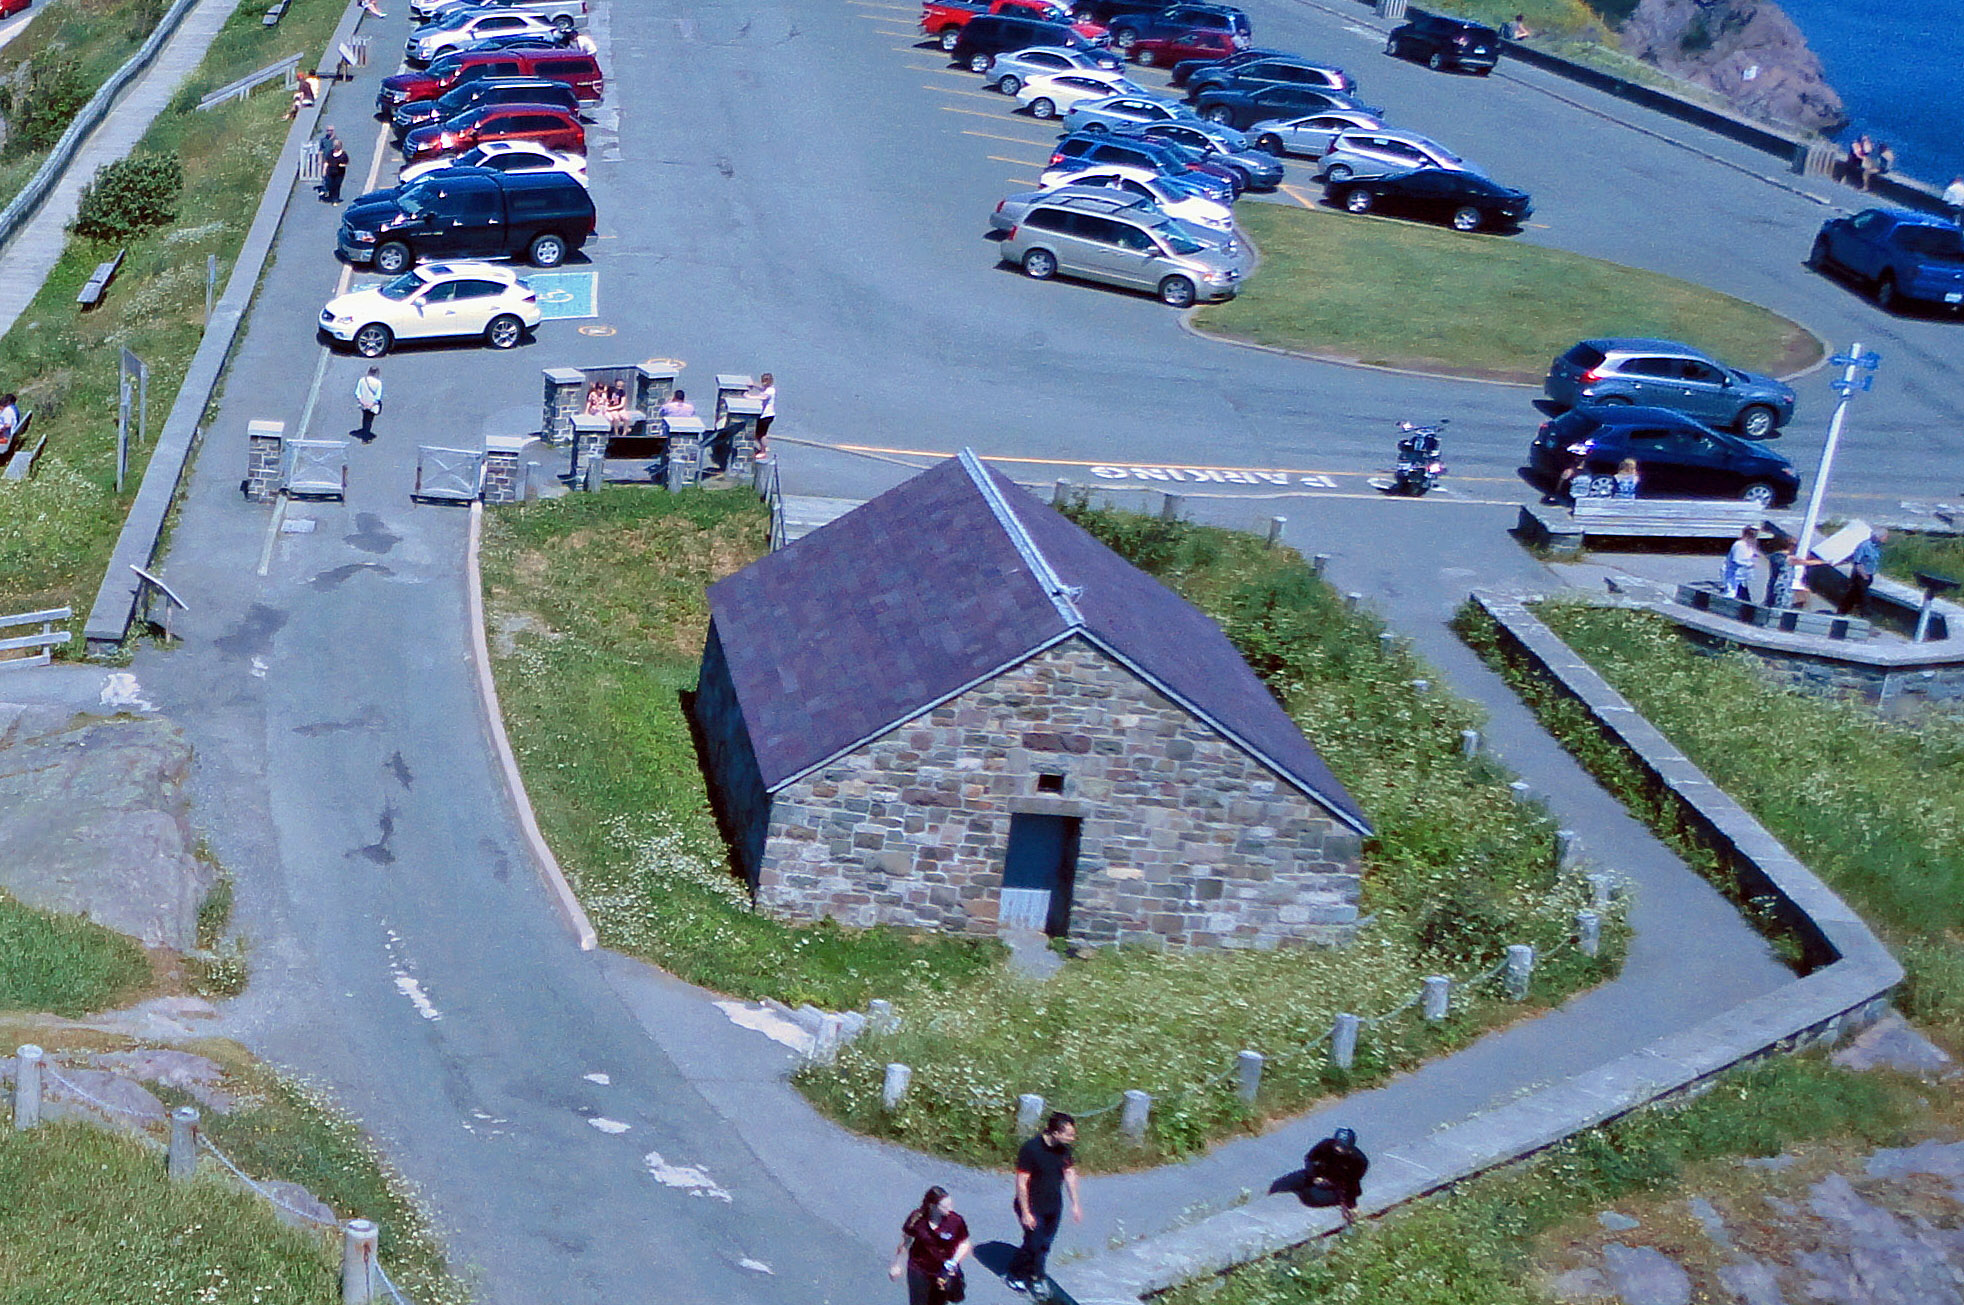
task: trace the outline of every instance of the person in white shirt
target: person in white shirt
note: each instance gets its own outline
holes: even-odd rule
[[[1950,210],[1953,221],[1964,228],[1964,174],[1953,178],[1942,194],[1942,201]]]
[[[757,458],[762,459],[768,456],[766,440],[775,416],[775,401],[777,392],[773,375],[765,371],[748,392],[749,396],[762,400],[762,408],[756,425],[757,449]]]
[[[1724,560],[1721,583],[1722,590],[1726,596],[1747,602],[1751,601],[1750,588],[1760,551],[1757,528],[1749,526],[1742,529],[1740,536],[1729,548]]]
[[[12,444],[21,421],[16,394],[10,392],[0,396],[0,453],[4,453]]]
[[[379,374],[379,367],[371,367],[355,384],[355,399],[361,414],[361,424],[355,435],[366,443],[374,439],[373,422],[381,409],[384,391],[384,386]]]

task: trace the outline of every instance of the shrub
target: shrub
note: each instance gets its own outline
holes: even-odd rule
[[[59,54],[47,54],[34,61],[6,98],[9,133],[4,153],[10,157],[51,148],[92,94],[76,60]]]
[[[139,154],[102,166],[80,196],[74,230],[85,237],[110,242],[127,240],[173,221],[184,179],[182,166],[175,155]]]

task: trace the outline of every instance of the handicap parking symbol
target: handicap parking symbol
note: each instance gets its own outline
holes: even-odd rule
[[[597,272],[589,270],[575,271],[537,272],[526,275],[523,279],[536,294],[545,320],[557,320],[591,318],[598,315]]]

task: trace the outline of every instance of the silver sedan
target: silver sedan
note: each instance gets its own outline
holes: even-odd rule
[[[1199,122],[1197,115],[1187,105],[1166,101],[1149,95],[1119,94],[1097,99],[1080,101],[1070,107],[1063,117],[1061,125],[1066,133],[1082,130],[1102,130],[1179,121]]]
[[[1124,67],[1119,59],[1102,51],[1082,51],[1056,47],[1033,47],[1021,51],[997,55],[988,72],[988,84],[1004,94],[1014,97],[1032,77],[1071,71],[1113,72]]]
[[[1374,115],[1360,111],[1328,110],[1300,117],[1264,120],[1256,123],[1246,131],[1256,147],[1278,157],[1298,157],[1319,158],[1328,151],[1335,137],[1347,131],[1376,129],[1383,126],[1382,120]]]

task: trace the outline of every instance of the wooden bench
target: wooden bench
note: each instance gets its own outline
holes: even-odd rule
[[[9,444],[5,477],[9,480],[27,480],[31,474],[33,467],[49,438],[45,434],[32,449],[25,449],[25,442],[33,415],[31,411],[24,414]]]
[[[85,310],[94,307],[99,303],[128,253],[125,249],[119,251],[115,257],[98,265],[78,295],[76,300]]]
[[[1867,639],[1873,635],[1873,625],[1864,619],[1827,612],[1812,612],[1789,608],[1775,608],[1740,600],[1724,594],[1708,582],[1678,586],[1675,601],[1685,606],[1772,630],[1843,640]]]
[[[278,1],[266,10],[262,19],[262,26],[269,28],[276,26],[280,21],[289,7],[291,0],[276,0]]]
[[[1737,536],[1744,527],[1760,525],[1764,521],[1765,506],[1734,500],[1650,499],[1589,496],[1576,499],[1572,516],[1585,535],[1679,538],[1725,538]]]

